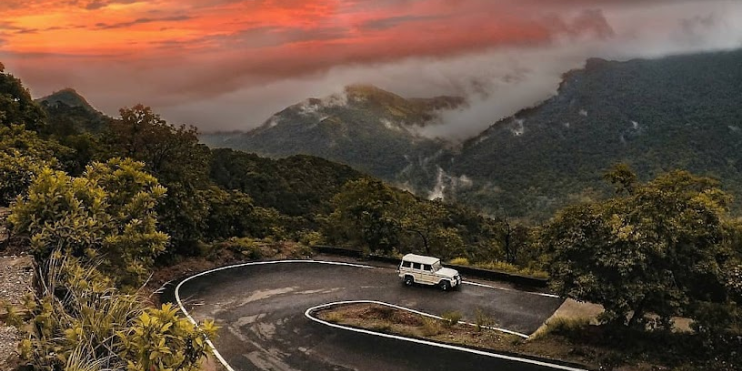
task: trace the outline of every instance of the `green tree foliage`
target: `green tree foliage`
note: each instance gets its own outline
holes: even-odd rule
[[[349,181],[332,200],[334,211],[329,215],[324,234],[329,237],[331,241],[349,241],[371,249],[389,252],[399,244],[401,230],[399,209],[402,205],[401,195],[381,181],[365,179]]]
[[[22,85],[21,81],[9,73],[4,73],[4,66],[0,70],[0,126],[23,125],[29,130],[39,130],[43,128],[45,124],[45,114],[38,104],[34,102],[26,88]]]
[[[489,261],[502,259],[502,250],[497,241],[497,225],[494,220],[483,217],[470,209],[444,203],[440,201],[431,201],[420,199],[407,192],[393,188],[378,180],[364,179],[349,181],[332,200],[333,211],[325,218],[321,231],[329,243],[365,248],[388,253],[395,249],[400,252],[411,252],[435,255],[445,259],[457,257],[466,257],[475,261]]]
[[[312,225],[316,214],[329,214],[333,210],[330,201],[347,181],[360,179],[363,175],[347,166],[338,164],[315,157],[300,155],[278,160],[263,158],[253,154],[225,149],[214,149],[212,155],[210,174],[214,182],[222,188],[241,191],[252,198],[256,206],[275,209],[283,214],[294,217],[301,217]]]
[[[143,282],[152,266],[154,257],[163,252],[168,239],[167,235],[158,231],[155,207],[165,194],[165,190],[152,175],[145,172],[143,164],[132,160],[114,158],[105,163],[94,163],[88,166],[82,177],[74,178],[62,172],[45,168],[33,181],[26,197],[20,197],[12,207],[9,219],[17,232],[31,236],[32,247],[37,257],[44,259],[56,249],[99,263],[101,268],[123,286],[135,287]]]
[[[164,184],[168,184],[176,182],[183,183],[188,189],[201,188],[208,180],[208,168],[210,156],[208,148],[198,143],[198,132],[196,128],[183,125],[177,127],[165,121],[149,107],[140,104],[130,108],[124,108],[120,110],[121,119],[113,120],[110,124],[109,131],[105,133],[106,140],[112,155],[131,158],[146,163],[147,169],[151,172]]]
[[[717,182],[708,178],[698,177],[684,171],[675,171],[660,176],[648,183],[634,186],[633,192],[606,201],[569,207],[557,215],[541,234],[542,243],[551,257],[550,272],[554,288],[562,296],[602,304],[605,308],[604,319],[611,323],[644,324],[644,314],[650,312],[659,316],[658,325],[668,327],[672,316],[681,315],[694,316],[693,307],[704,302],[725,302],[729,296],[724,284],[724,266],[733,254],[725,242],[725,218],[729,197],[719,190]]]
[[[19,327],[27,336],[20,346],[22,358],[35,369],[52,370],[128,370],[133,371],[198,370],[203,359],[209,352],[205,339],[215,336],[216,328],[211,320],[204,322],[198,327],[182,317],[168,303],[159,309],[146,306],[146,302],[137,294],[122,293],[113,287],[112,281],[91,266],[81,264],[77,259],[66,256],[57,249],[43,267],[40,279],[40,295],[34,300],[30,300],[25,304],[32,317],[30,325]]]
[[[146,163],[146,169],[156,176],[168,190],[168,195],[157,208],[163,228],[172,238],[174,251],[186,254],[193,252],[195,243],[202,238],[209,207],[202,191],[209,187],[208,177],[210,154],[208,148],[198,143],[196,128],[181,126],[177,127],[165,121],[149,107],[138,105],[132,108],[124,108],[120,110],[121,118],[112,121],[108,130],[104,135],[111,156],[127,157]]]
[[[0,127],[0,205],[6,205],[18,195],[26,191],[33,178],[43,167],[58,167],[59,163],[54,155],[67,153],[71,151],[53,141],[47,141],[39,138],[35,132],[26,130],[23,125],[13,125],[8,127]]]
[[[60,154],[59,158],[65,170],[72,175],[80,175],[88,163],[96,159],[104,158],[103,149],[98,134],[107,128],[110,119],[91,108],[80,106],[70,106],[61,101],[52,102],[45,100],[40,103],[47,116],[47,124],[43,130],[42,135],[72,149],[69,153]]]

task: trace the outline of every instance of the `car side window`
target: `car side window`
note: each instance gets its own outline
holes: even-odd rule
[[[427,271],[431,271],[432,269],[431,265],[427,264],[424,264],[423,267],[424,270]]]
[[[413,263],[413,269],[417,269],[417,270],[421,269],[421,264],[419,263]]]
[[[406,268],[410,268],[412,264],[411,262],[407,261],[403,261],[402,264],[402,266]]]

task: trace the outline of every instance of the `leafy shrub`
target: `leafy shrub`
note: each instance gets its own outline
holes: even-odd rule
[[[157,220],[154,208],[164,196],[166,191],[153,176],[143,171],[144,164],[127,159],[115,159],[102,163],[94,163],[88,166],[83,177],[71,177],[63,172],[45,168],[35,177],[26,197],[20,198],[11,208],[12,213],[8,219],[17,232],[30,235],[32,248],[37,258],[46,259],[54,249],[59,249],[76,257],[98,262],[99,268],[117,280],[116,284],[130,288],[138,287],[147,276],[156,256],[164,252],[169,236],[157,230]]]
[[[546,323],[546,334],[551,334],[569,337],[575,334],[578,334],[586,329],[590,323],[589,319],[583,318],[576,318],[554,317]]]
[[[448,311],[450,312],[446,312],[441,315],[443,323],[448,327],[451,327],[455,325],[461,320],[462,316],[461,312],[455,311]]]
[[[423,336],[428,336],[426,337],[435,336],[441,334],[443,331],[441,324],[441,321],[428,317],[421,317],[422,328],[421,329]]]
[[[485,312],[480,308],[475,309],[475,323],[477,331],[481,332],[484,328],[494,326],[495,322],[493,318],[491,317]]]
[[[82,266],[77,259],[66,256],[57,250],[50,258],[40,279],[41,293],[37,299],[27,304],[32,315],[31,326],[18,328],[26,333],[26,339],[22,341],[20,348],[22,359],[35,369],[103,370],[108,369],[142,371],[176,369],[186,371],[197,370],[202,360],[208,353],[206,338],[215,336],[216,328],[211,320],[204,322],[198,327],[179,315],[177,310],[166,304],[159,309],[147,308],[139,295],[123,293],[114,288],[111,281],[94,268]]]
[[[492,261],[488,262],[478,262],[474,264],[477,268],[487,269],[502,272],[522,275],[529,276],[537,278],[549,278],[548,273],[539,270],[526,267],[519,267],[513,264],[501,261]]]
[[[464,266],[468,266],[472,264],[470,262],[467,258],[463,257],[458,257],[449,261],[449,264],[456,265]]]
[[[247,259],[252,260],[257,260],[263,257],[261,245],[258,241],[250,238],[238,238],[234,237],[220,244],[220,248],[225,248],[235,253],[241,254],[243,256]]]

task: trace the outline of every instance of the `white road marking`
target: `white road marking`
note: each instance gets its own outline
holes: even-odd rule
[[[348,327],[334,324],[313,317],[308,313],[320,308],[332,305],[336,305],[345,302],[337,302],[314,307],[309,309],[305,312],[305,316],[316,322],[332,327],[400,340],[407,341],[461,351],[498,358],[524,362],[557,369],[571,371],[584,371],[586,370],[559,365],[529,359],[492,353],[456,346],[386,334]],[[193,279],[216,272],[241,267],[257,265],[266,265],[284,263],[311,263],[344,266],[369,269],[375,268],[367,265],[317,260],[277,260],[275,261],[269,261],[251,262],[221,267],[205,271],[186,278],[179,283],[175,289],[175,298],[177,303],[181,310],[191,323],[198,326],[198,322],[192,317],[186,309],[181,300],[179,291],[182,285]],[[218,351],[211,340],[207,338],[206,341],[218,361],[229,371],[235,371]],[[412,312],[426,316],[441,319],[439,317],[422,312],[381,302],[375,302],[381,304]],[[529,336],[504,329],[492,328],[504,332],[527,338]],[[491,286],[470,282],[462,282],[472,285],[486,287],[496,289],[500,289]],[[540,294],[546,296],[551,294]],[[365,301],[374,303],[374,301]]]
[[[188,312],[181,301],[179,291],[182,285],[192,279],[216,272],[224,270],[248,266],[259,265],[264,265],[282,263],[314,263],[334,265],[347,266],[361,268],[374,268],[370,266],[347,263],[310,260],[282,260],[278,261],[273,261],[251,262],[217,268],[205,271],[195,275],[186,278],[177,285],[175,289],[175,295],[176,301],[184,315],[196,326],[198,326],[197,322]],[[218,351],[211,340],[207,338],[206,341],[218,361],[229,371],[235,371],[228,363]]]
[[[379,301],[369,300],[353,300],[349,301],[342,301],[324,304],[311,308],[304,314],[309,316],[307,313],[336,305],[365,303],[376,304],[406,311],[434,319],[443,320],[442,317],[423,312],[413,309]],[[514,335],[527,339],[529,335],[501,328],[488,326],[481,326],[484,328]],[[475,327],[478,325],[472,323],[459,321],[459,323]]]
[[[325,304],[311,308],[305,311],[305,316],[311,320],[324,325],[345,330],[398,340],[412,342],[420,344],[466,352],[479,355],[519,362],[532,364],[555,369],[570,371],[587,371],[584,369],[550,363],[532,359],[506,355],[452,345],[439,343],[430,341],[383,333],[335,324],[322,320],[311,315],[312,312],[334,305],[349,304],[362,302],[379,304],[406,310],[426,316],[440,318],[413,310],[386,303],[373,301],[347,301]]]

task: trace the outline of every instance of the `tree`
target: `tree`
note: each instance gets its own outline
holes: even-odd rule
[[[631,193],[601,202],[570,207],[559,213],[551,223],[542,230],[541,239],[551,259],[549,270],[554,288],[561,296],[602,304],[605,308],[604,318],[607,322],[639,325],[645,322],[644,314],[650,312],[659,316],[658,324],[668,328],[674,315],[689,315],[695,302],[724,302],[729,297],[723,281],[723,266],[729,260],[730,252],[724,243],[724,220],[729,197],[719,190],[717,181],[707,178],[697,177],[683,170],[665,174],[646,184],[636,185]]]
[[[350,181],[343,186],[341,192],[331,199],[334,210],[328,217],[325,225],[323,234],[329,237],[331,241],[337,242],[341,241],[363,246],[375,250],[390,251],[399,245],[401,227],[399,219],[400,196],[392,189],[381,181],[366,179],[361,179],[356,181]]]
[[[165,121],[149,107],[140,104],[130,108],[122,108],[120,112],[121,118],[111,122],[109,129],[105,136],[112,156],[128,157],[146,164],[148,170],[164,184],[179,182],[189,189],[203,188],[208,182],[208,177],[210,153],[207,147],[199,143],[197,128],[183,125],[177,127]]]
[[[149,273],[154,257],[163,252],[168,239],[166,234],[158,231],[155,207],[164,196],[166,191],[153,176],[143,171],[144,164],[128,159],[114,158],[105,163],[94,163],[88,166],[82,177],[74,178],[62,172],[46,168],[35,177],[26,197],[20,197],[12,207],[9,219],[16,232],[26,234],[31,238],[32,249],[37,257],[45,259],[56,249],[100,264],[100,269],[109,274],[122,286],[130,288],[139,286]]]
[[[11,74],[4,72],[4,66],[0,66],[0,126],[23,125],[29,130],[38,131],[44,127],[45,123],[45,114],[38,104],[32,99],[27,89],[23,87],[22,82]]]
[[[175,126],[166,122],[150,108],[140,104],[132,108],[124,108],[120,110],[121,118],[111,122],[109,129],[105,136],[110,155],[128,157],[144,163],[146,167],[168,190],[168,195],[158,206],[157,210],[164,230],[171,236],[174,249],[181,253],[193,253],[196,241],[203,237],[208,210],[208,205],[203,193],[210,183],[208,178],[210,155],[209,149],[198,141],[198,132],[195,127]]]
[[[403,204],[399,209],[400,213],[399,218],[402,229],[412,236],[403,240],[406,242],[402,250],[409,251],[420,250],[428,255],[434,255],[444,258],[451,258],[459,255],[463,252],[464,242],[453,222],[451,214],[441,200],[430,201],[417,199],[410,194],[404,194],[401,200]],[[422,243],[422,249],[414,249],[413,246],[418,245]]]
[[[36,133],[25,129],[23,125],[12,125],[8,127],[0,127],[0,205],[8,205],[16,196],[25,192],[31,183],[33,177],[45,167],[59,168],[59,163],[55,155],[63,155],[72,151],[56,142],[40,139]]]

